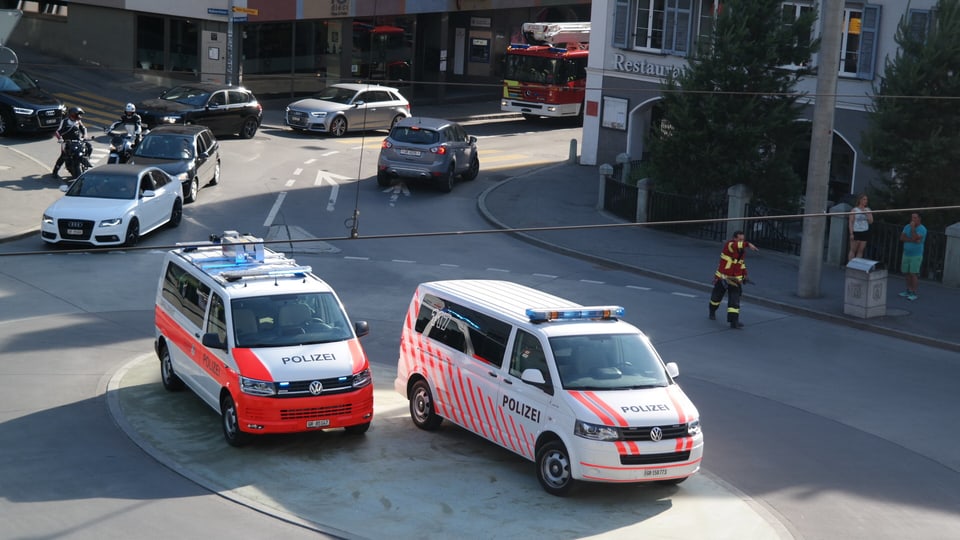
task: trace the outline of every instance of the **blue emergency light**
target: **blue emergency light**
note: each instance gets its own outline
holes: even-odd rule
[[[622,318],[625,314],[625,309],[620,306],[590,306],[588,307],[545,309],[539,309],[527,308],[526,314],[531,322],[545,322],[557,320],[581,320],[602,319],[606,320]]]

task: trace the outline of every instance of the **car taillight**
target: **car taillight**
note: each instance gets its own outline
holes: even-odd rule
[[[385,139],[382,143],[381,148],[383,149],[387,149],[392,148],[393,145],[391,144],[389,140]]]
[[[445,146],[438,146],[440,147],[435,147],[431,148],[431,152],[436,154],[439,155],[444,155],[448,152]]]

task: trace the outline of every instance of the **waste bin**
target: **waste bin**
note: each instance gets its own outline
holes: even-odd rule
[[[844,314],[865,318],[884,316],[886,312],[887,282],[887,270],[877,261],[861,258],[854,258],[846,266]]]

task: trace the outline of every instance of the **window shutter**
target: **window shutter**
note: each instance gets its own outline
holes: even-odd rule
[[[929,31],[930,10],[910,9],[908,13],[908,21],[909,35],[910,39],[919,42],[924,42]]]
[[[631,19],[631,12],[630,8],[631,0],[616,0],[614,5],[613,20],[612,45],[614,47],[624,49],[629,48],[629,43]]]
[[[881,8],[879,5],[871,5],[867,4],[863,9],[859,56],[857,77],[861,79],[872,80],[875,75],[875,68],[878,42],[877,35],[879,27],[880,12]]]

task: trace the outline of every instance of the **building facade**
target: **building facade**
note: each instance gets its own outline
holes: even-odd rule
[[[532,21],[584,21],[590,18],[590,0],[160,0],[77,0],[43,1],[0,0],[0,9],[22,9],[25,14],[10,40],[15,45],[27,45],[58,56],[110,68],[135,70],[147,77],[239,82],[261,94],[290,94],[316,91],[328,84],[344,81],[378,81],[402,87],[408,97],[441,97],[450,84],[488,85],[493,99],[500,95],[500,62],[510,41],[520,38],[520,25]]]
[[[615,163],[618,155],[624,153],[632,160],[643,159],[646,139],[656,118],[664,78],[671,73],[678,74],[687,64],[699,40],[710,39],[716,13],[723,8],[723,0],[594,0],[592,7],[592,27],[581,162],[585,164]],[[835,59],[838,75],[829,198],[837,202],[847,195],[862,191],[879,177],[879,172],[866,167],[860,145],[862,132],[867,126],[870,97],[883,74],[884,60],[895,55],[897,48],[894,38],[902,16],[909,16],[912,25],[927,25],[936,0],[876,0],[869,2],[844,1],[840,59]],[[799,14],[802,10],[817,9],[821,16],[814,29],[816,38],[822,33],[822,0],[790,0],[782,2],[785,16]],[[804,101],[804,118],[811,121],[817,80],[808,76],[797,83],[796,90],[809,96]],[[826,63],[817,54],[810,60],[815,67]]]

